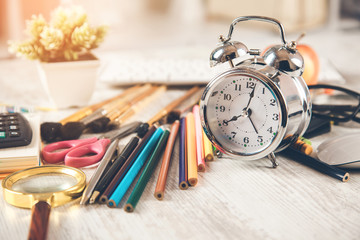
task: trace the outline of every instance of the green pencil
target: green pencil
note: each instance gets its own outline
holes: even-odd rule
[[[142,173],[131,194],[124,208],[125,211],[129,212],[133,212],[146,186],[149,180],[159,161],[162,152],[165,147],[169,133],[169,129],[165,130],[158,143],[145,168]]]

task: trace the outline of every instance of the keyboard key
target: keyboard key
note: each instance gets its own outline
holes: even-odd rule
[[[9,132],[9,136],[12,137],[19,137],[20,136],[20,132],[15,132],[11,131],[13,132]]]
[[[6,132],[0,132],[0,137],[1,139],[6,138]]]

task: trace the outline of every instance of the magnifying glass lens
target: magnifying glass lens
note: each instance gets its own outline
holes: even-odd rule
[[[51,193],[56,192],[63,191],[72,187],[76,185],[78,182],[76,178],[66,174],[56,173],[52,173],[50,174],[38,175],[32,176],[16,181],[12,186],[12,190],[19,192],[28,193]]]

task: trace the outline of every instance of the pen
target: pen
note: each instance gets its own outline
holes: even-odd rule
[[[287,148],[280,153],[282,153],[290,159],[307,166],[322,173],[327,174],[327,175],[340,180],[344,182],[348,181],[350,177],[348,173],[336,167],[330,165],[317,159],[305,154],[305,153],[301,152],[290,147]]]
[[[105,174],[96,185],[92,195],[90,199],[90,204],[94,203],[99,195],[104,191],[115,175],[135,148],[137,146],[139,139],[138,137],[133,137],[128,143],[122,151],[120,155],[119,155],[111,166]]]
[[[111,143],[95,172],[91,178],[91,179],[84,191],[81,199],[80,204],[86,204],[90,197],[96,184],[99,180],[104,171],[110,162],[118,146],[119,140],[120,139],[117,139]]]
[[[164,130],[160,126],[154,133],[144,148],[136,159],[131,167],[117,187],[111,196],[108,202],[108,206],[110,207],[114,207],[118,206],[118,205],[124,196],[131,184],[134,180],[142,167],[145,163],[151,153],[152,152],[153,152],[155,148],[157,143],[163,134]]]
[[[131,154],[127,159],[120,169],[116,174],[101,196],[100,199],[100,203],[107,203],[108,199],[114,191],[115,189],[122,180],[124,176],[127,172],[134,162],[134,161],[146,145],[149,140],[155,131],[156,130],[156,126],[152,126]]]
[[[171,161],[171,157],[179,128],[180,123],[178,119],[172,124],[171,128],[170,133],[165,150],[157,182],[155,190],[154,195],[158,200],[162,200],[164,196],[165,189],[168,173],[169,166]]]
[[[140,176],[138,181],[135,186],[124,208],[126,212],[133,212],[146,186],[152,174],[158,163],[161,154],[164,148],[169,135],[169,130],[166,129],[162,134],[154,150],[145,167],[145,168]]]
[[[180,135],[179,154],[179,188],[183,190],[187,189],[189,187],[188,183],[187,170],[186,148],[186,119],[187,118],[183,117],[180,120]]]

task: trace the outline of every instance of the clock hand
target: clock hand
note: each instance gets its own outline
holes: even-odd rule
[[[250,92],[250,97],[246,107],[244,109],[245,112],[247,112],[249,108],[249,106],[253,97],[254,97],[254,93],[256,85],[256,83],[253,88],[251,94]]]
[[[248,109],[248,115],[247,116],[250,121],[250,122],[254,129],[256,133],[257,135],[258,133],[257,128],[255,126],[251,118],[252,110],[250,109]]]
[[[228,122],[235,121],[239,118],[242,117],[247,116],[247,113],[243,111],[240,115],[236,116],[234,116],[229,120],[223,120],[223,121],[226,125]]]

